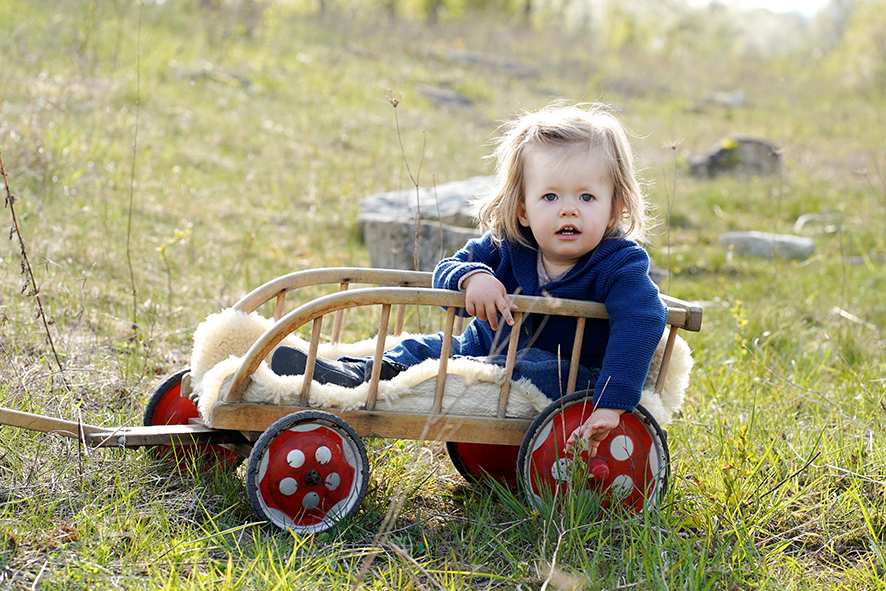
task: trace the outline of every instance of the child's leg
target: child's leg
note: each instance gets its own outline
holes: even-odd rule
[[[429,358],[439,358],[442,348],[442,334],[424,335],[404,340],[385,354],[382,363],[380,378],[385,381],[391,379],[402,371]],[[315,364],[313,379],[320,383],[327,383],[350,387],[355,387],[371,379],[373,357],[356,358],[352,357],[343,357],[335,361],[318,357]],[[307,353],[294,347],[281,346],[276,349],[271,360],[271,369],[278,375],[301,375],[305,373],[307,362]],[[457,339],[452,338],[452,354],[458,354],[459,348]]]
[[[384,353],[384,361],[396,367],[403,369],[416,365],[427,359],[439,359],[441,355],[443,336],[441,332],[436,334],[422,335],[403,340],[396,346]],[[460,341],[453,336],[450,347],[450,355],[461,355]]]
[[[557,400],[566,394],[569,372],[569,360],[558,356],[553,353],[541,349],[529,348],[518,352],[512,379],[517,380],[525,378],[534,384],[544,395],[552,400]],[[579,364],[576,386],[576,391],[585,390],[593,390],[599,373]],[[506,356],[500,355],[488,360],[494,364],[504,367],[506,363]]]

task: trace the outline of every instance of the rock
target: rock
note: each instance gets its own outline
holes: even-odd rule
[[[822,227],[823,232],[828,233],[832,233],[840,231],[843,217],[838,214],[802,214],[796,221],[794,227],[794,231],[798,233],[804,230],[810,225],[818,225]]]
[[[451,182],[429,188],[407,189],[371,195],[361,200],[358,224],[365,215],[378,215],[387,216],[389,220],[414,220],[416,210],[420,210],[422,219],[437,219],[447,224],[464,227],[474,225],[474,216],[471,210],[471,201],[494,190],[494,177],[478,176],[463,180]]]
[[[413,220],[395,219],[381,215],[368,214],[361,217],[361,226],[370,256],[370,262],[372,267],[415,270],[415,245],[416,224]],[[480,229],[457,227],[433,220],[422,220],[419,229],[418,271],[432,271],[440,259],[450,256],[464,246],[467,241],[481,235]]]
[[[495,71],[501,71],[514,77],[528,79],[537,77],[537,71],[533,68],[514,59],[491,56],[480,53],[462,50],[451,49],[446,52],[446,56],[451,60],[465,63],[477,66],[486,67]]]
[[[419,270],[431,271],[440,259],[453,254],[471,238],[481,235],[480,230],[476,228],[470,203],[476,198],[492,190],[493,178],[481,176],[448,183],[432,188],[409,189],[372,195],[362,200],[357,221],[365,238],[372,266],[384,268],[415,269],[414,259],[415,247],[416,212],[421,211],[421,222],[419,229]]]
[[[453,90],[428,85],[418,84],[416,88],[417,93],[427,98],[436,105],[441,108],[462,109],[472,110],[474,106],[471,100],[465,96]]]
[[[713,177],[728,173],[733,173],[745,176],[767,175],[779,173],[781,165],[780,150],[772,144],[758,139],[746,137],[726,138],[707,155],[692,155],[687,159],[690,166],[690,174],[697,177]]]
[[[705,101],[710,104],[730,109],[744,106],[747,100],[747,96],[744,90],[739,89],[731,92],[714,92],[706,96]]]
[[[732,232],[724,234],[720,237],[721,244],[741,254],[766,258],[771,258],[777,255],[792,259],[806,259],[814,252],[814,243],[812,239],[790,235],[775,234],[753,231],[747,232]]]

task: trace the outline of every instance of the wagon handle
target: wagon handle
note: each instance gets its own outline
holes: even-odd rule
[[[68,438],[79,439],[84,435],[89,433],[106,431],[108,429],[88,424],[59,419],[38,414],[24,412],[6,408],[0,407],[0,424],[36,431],[48,433],[54,433]]]

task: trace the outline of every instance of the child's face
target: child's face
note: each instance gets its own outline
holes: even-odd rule
[[[557,274],[572,267],[580,258],[595,248],[615,221],[612,204],[614,189],[613,182],[605,162],[594,149],[584,150],[566,147],[535,147],[529,149],[524,157],[524,203],[519,207],[518,216],[521,225],[529,227],[542,252],[544,265],[549,274]]]

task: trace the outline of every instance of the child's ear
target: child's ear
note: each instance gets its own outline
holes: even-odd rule
[[[518,219],[520,223],[523,227],[528,227],[530,226],[528,218],[526,211],[525,203],[521,203],[518,207],[517,214]]]
[[[608,224],[607,229],[610,230],[614,228],[618,225],[619,213],[619,206],[615,203],[612,204],[610,219]]]

